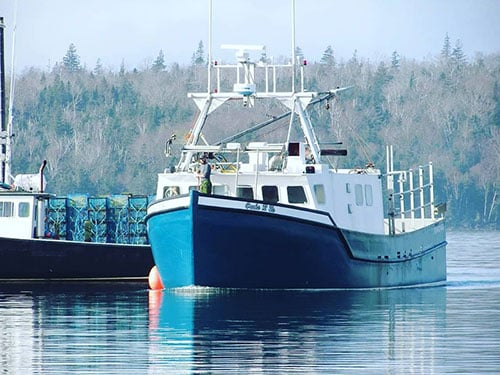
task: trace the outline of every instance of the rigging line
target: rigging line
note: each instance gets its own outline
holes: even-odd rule
[[[216,145],[220,145],[224,143],[228,143],[247,134],[251,133],[260,129],[275,122],[288,116],[292,113],[289,111],[277,116],[275,116],[271,119],[265,121],[245,130],[231,136],[223,139],[214,144]]]
[[[256,125],[250,128],[218,141],[215,145],[220,145],[224,143],[228,143],[247,134],[251,133],[286,117],[291,115],[292,111],[288,111],[278,116],[274,116],[270,119]],[[313,99],[308,105],[313,105],[330,99],[336,95],[335,93],[328,92],[330,93],[320,94],[324,96]]]
[[[368,163],[373,163],[373,159],[369,157],[368,150],[369,150],[368,143],[355,131],[354,130],[352,126],[351,126],[347,128],[350,130],[353,137],[358,143],[360,147],[362,153],[366,159]]]

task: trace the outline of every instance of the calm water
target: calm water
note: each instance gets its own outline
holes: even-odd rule
[[[448,283],[442,287],[376,291],[229,292],[217,293],[201,290],[194,292],[149,292],[146,284],[0,284],[0,374],[69,374],[243,373],[270,374],[274,373],[381,374],[500,373],[500,232],[450,232],[448,236]]]

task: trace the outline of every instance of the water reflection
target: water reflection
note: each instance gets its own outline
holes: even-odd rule
[[[122,373],[135,373],[146,368],[148,363],[148,350],[146,344],[148,337],[148,318],[144,287],[133,283],[127,284],[114,284],[110,291],[110,284],[6,284],[0,286],[0,368],[15,374],[44,373],[112,373],[112,369],[123,368]]]
[[[150,355],[152,370],[169,369],[184,373],[197,373],[227,371],[264,373],[276,371],[339,373],[348,369],[352,372],[364,369],[375,371],[400,373],[403,368],[405,372],[432,373],[436,351],[435,340],[445,328],[446,304],[446,288],[427,288],[378,291],[281,292],[261,291],[243,291],[221,292],[206,290],[192,290],[188,292],[150,292]]]

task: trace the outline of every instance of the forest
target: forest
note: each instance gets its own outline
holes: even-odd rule
[[[349,155],[334,161],[340,166],[365,165],[372,161],[378,168],[385,169],[385,145],[393,145],[398,168],[415,168],[432,160],[434,166],[436,203],[447,202],[447,226],[458,228],[500,228],[499,188],[500,184],[500,54],[466,56],[459,40],[453,45],[446,35],[441,52],[428,60],[418,61],[400,56],[396,50],[388,60],[375,62],[358,57],[356,50],[348,60],[337,60],[332,46],[327,46],[319,61],[309,61],[305,70],[306,87],[312,91],[322,91],[345,86],[353,86],[333,101],[319,105],[312,112],[318,138],[325,141],[342,141]],[[195,117],[197,109],[187,92],[206,92],[207,62],[201,41],[189,64],[167,63],[162,50],[145,68],[126,70],[123,63],[118,71],[106,70],[98,59],[93,69],[81,65],[76,46],[71,44],[61,61],[46,69],[26,69],[15,76],[15,91],[13,115],[14,131],[12,173],[35,173],[43,160],[47,160],[47,191],[60,195],[75,193],[102,195],[119,193],[154,194],[157,174],[175,162],[175,151],[180,149]],[[204,130],[204,137],[211,143],[258,123],[250,120],[250,111],[255,111],[262,121],[286,111],[278,105],[267,108],[256,104],[254,109],[229,107],[223,115],[212,119],[216,124]],[[287,131],[288,119],[260,131],[278,137]],[[165,141],[173,134],[177,134],[173,145],[174,157],[165,158]]]

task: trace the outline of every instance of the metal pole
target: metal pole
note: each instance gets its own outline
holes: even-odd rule
[[[434,193],[433,174],[433,167],[432,162],[429,162],[429,174],[430,194],[430,214],[432,219],[435,219],[435,211],[434,202]]]
[[[211,93],[211,76],[212,54],[212,0],[209,0],[209,13],[208,34],[208,59],[207,66],[208,70],[207,81],[207,93]]]
[[[423,218],[425,217],[425,212],[424,193],[424,184],[423,167],[421,166],[419,166],[419,180],[420,200],[420,217]]]
[[[5,74],[4,51],[4,30],[5,26],[3,17],[0,17],[0,183],[8,183],[8,177],[6,172],[7,154],[8,130],[5,115]]]
[[[415,217],[414,211],[415,209],[415,196],[414,194],[413,171],[411,168],[409,171],[409,180],[410,200],[410,215],[411,219],[414,219]]]
[[[405,210],[404,193],[405,195],[404,179],[404,175],[403,173],[399,173],[398,183],[399,187],[400,210],[401,214],[401,218],[403,219],[406,217]]]
[[[295,45],[295,0],[292,0],[292,52],[292,92],[295,92],[295,64],[296,66]]]

